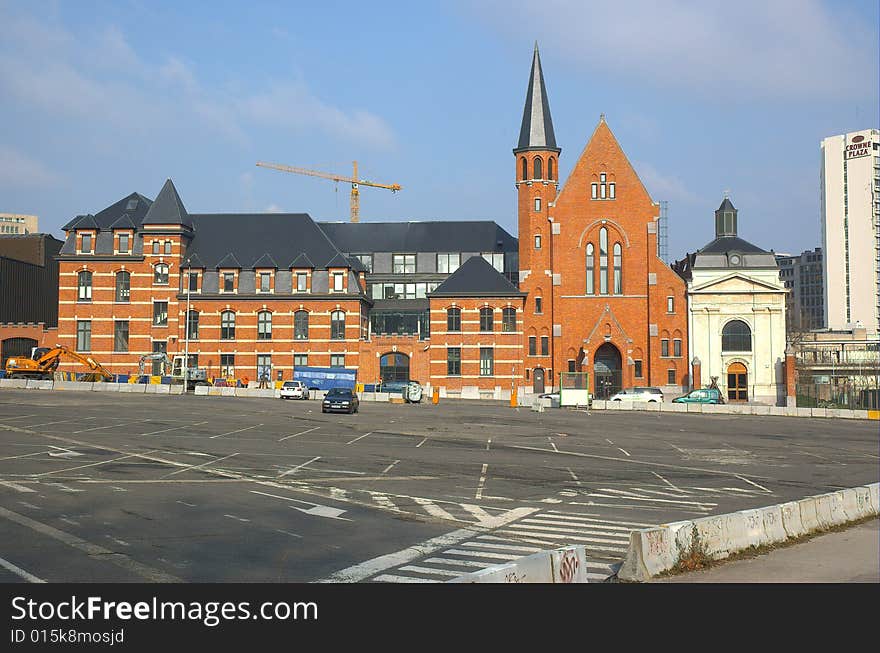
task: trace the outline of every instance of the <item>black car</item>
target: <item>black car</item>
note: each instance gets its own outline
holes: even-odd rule
[[[359,408],[359,400],[356,393],[350,389],[342,388],[333,388],[326,393],[322,403],[322,413],[335,412],[357,413]]]

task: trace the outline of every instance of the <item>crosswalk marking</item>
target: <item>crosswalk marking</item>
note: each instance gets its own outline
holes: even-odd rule
[[[376,582],[399,583],[424,583],[433,582],[429,579],[420,578],[408,576],[400,576],[388,574],[382,574],[371,579]]]
[[[442,519],[455,520],[457,521],[455,517],[451,514],[431,501],[427,499],[417,497],[413,497],[413,500],[424,508],[427,513],[431,515]]]
[[[602,520],[590,517],[554,511],[550,511],[546,513],[540,513],[543,515],[551,515],[555,518],[560,519],[566,519],[574,521],[613,525],[628,526],[643,528],[650,528],[655,526],[655,524],[614,520]]]
[[[419,566],[409,565],[400,568],[400,571],[407,571],[426,574],[430,574],[449,577],[457,577],[462,573],[448,570],[429,568]]]
[[[437,557],[432,557],[421,562],[425,563],[436,564],[455,565],[467,567],[473,567],[482,568],[486,567],[486,562],[477,562],[468,560]],[[466,573],[465,571],[458,571],[459,575]]]
[[[3,485],[22,493],[32,493],[36,491],[26,486],[20,485],[16,483],[9,481],[0,481],[0,485]]]
[[[603,531],[625,531],[627,533],[634,529],[623,526],[607,526],[598,524],[588,523],[579,524],[573,522],[555,519],[526,519],[519,522],[525,524],[544,525],[567,526],[571,527],[574,526],[587,527]]]
[[[492,550],[494,549],[514,551],[520,551],[522,556],[541,551],[540,547],[534,547],[496,543],[480,542],[470,542],[465,545],[469,548],[488,549]],[[461,546],[465,546],[463,543]]]
[[[478,558],[482,558],[506,560],[513,560],[524,556],[518,554],[481,551],[471,551],[459,549],[446,549],[443,553],[447,555],[456,555],[469,556]]]

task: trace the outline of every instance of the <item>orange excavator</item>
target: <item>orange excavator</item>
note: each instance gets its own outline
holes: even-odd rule
[[[51,380],[63,357],[67,357],[87,367],[90,371],[83,380],[90,381],[104,381],[113,379],[113,374],[92,358],[78,353],[62,345],[57,345],[53,348],[40,347],[34,349],[31,358],[11,357],[6,361],[6,378],[45,379]]]

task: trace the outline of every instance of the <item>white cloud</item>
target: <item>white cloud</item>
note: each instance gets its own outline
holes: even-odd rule
[[[470,4],[485,22],[520,38],[540,37],[542,50],[561,55],[572,64],[590,71],[621,74],[654,84],[711,95],[727,103],[738,103],[744,94],[781,98],[829,97],[850,92],[864,93],[866,86],[876,88],[876,35],[870,26],[847,20],[847,9],[829,7],[823,0],[742,0],[733,3],[726,0],[623,0],[585,3],[581,0],[545,0],[537,12],[531,0],[494,0]]]
[[[686,187],[685,183],[677,177],[663,174],[652,165],[646,162],[637,161],[633,163],[633,167],[638,171],[639,176],[655,203],[663,200],[689,203],[698,201],[698,197]]]
[[[43,188],[57,185],[61,181],[60,177],[41,163],[8,146],[0,145],[0,188],[16,189],[21,188]]]
[[[263,210],[267,213],[282,213],[283,209],[276,204],[274,203],[273,203],[269,205]]]

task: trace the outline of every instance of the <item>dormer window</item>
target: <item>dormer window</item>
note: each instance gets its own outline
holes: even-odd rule
[[[296,272],[296,292],[300,293],[304,293],[308,292],[308,272]]]
[[[344,282],[345,278],[345,274],[341,272],[336,272],[332,274],[333,280],[333,292],[345,292]]]
[[[92,253],[92,234],[82,234],[81,239],[81,244],[80,253],[87,254]]]
[[[267,293],[271,292],[271,279],[272,275],[271,272],[260,272],[258,276],[259,282],[259,286],[258,290],[262,293]]]
[[[130,234],[120,234],[118,238],[118,245],[117,249],[118,253],[123,254],[128,254],[130,251]]]
[[[222,285],[221,286],[221,291],[225,293],[230,293],[235,292],[235,272],[224,272],[221,276]]]

